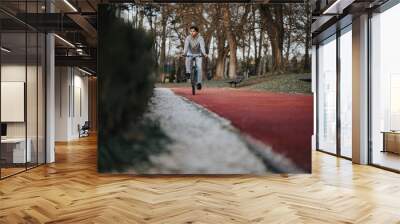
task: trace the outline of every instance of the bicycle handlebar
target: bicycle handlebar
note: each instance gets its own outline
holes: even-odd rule
[[[189,57],[193,58],[200,57],[206,57],[203,55],[182,55],[182,57]]]

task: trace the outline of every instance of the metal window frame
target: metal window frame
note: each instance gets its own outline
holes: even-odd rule
[[[24,96],[25,96],[24,103],[25,137],[25,169],[11,174],[6,176],[2,176],[2,169],[0,166],[0,181],[8,178],[38,167],[42,165],[47,164],[47,121],[47,84],[46,79],[48,74],[47,67],[47,33],[42,32],[37,30],[25,23],[24,24],[24,29],[21,33],[25,35],[25,73]],[[27,130],[28,126],[27,101],[27,92],[28,54],[28,29],[36,33],[36,100],[36,120],[36,138],[37,142],[36,153],[36,163],[32,166],[28,167],[27,156],[27,149],[28,145],[27,140],[28,136]],[[45,85],[41,88],[44,88],[44,97],[43,101],[44,113],[43,121],[44,125],[44,145],[41,147],[44,147],[43,163],[39,163],[39,81],[38,83],[39,71],[38,67],[39,65],[39,34],[44,34],[42,42],[44,45],[44,49],[42,57],[44,61],[44,68],[42,68],[42,75]],[[25,3],[25,9],[27,12],[27,2],[36,2],[36,10],[38,13],[40,0],[26,0],[22,2]],[[0,29],[0,45],[2,45],[2,33]],[[0,69],[2,66],[2,57],[0,53]],[[0,10],[4,13],[9,14],[4,10]],[[1,68],[0,70],[0,83],[1,81]],[[1,143],[0,145],[0,157],[1,155]],[[19,20],[11,15],[8,15],[13,18]],[[0,116],[0,124],[1,122],[1,114]],[[0,102],[2,101],[0,96]],[[1,85],[0,85],[0,91],[1,90]],[[47,6],[46,9],[47,12]],[[0,107],[1,110],[1,104]]]
[[[368,26],[367,35],[368,47],[367,64],[368,68],[367,71],[368,93],[367,97],[368,105],[367,104],[368,110],[368,122],[367,126],[368,130],[368,153],[368,159],[367,164],[374,167],[397,173],[400,173],[400,170],[399,170],[373,163],[373,153],[372,130],[372,92],[373,94],[372,85],[372,28],[371,21],[373,17],[373,13],[382,13],[386,11],[399,4],[400,4],[400,0],[389,0],[380,6],[366,11],[368,14]],[[319,148],[319,127],[318,129],[319,116],[319,67],[318,63],[319,59],[319,44],[325,40],[336,34],[329,35],[329,33],[332,33],[332,26],[326,29],[327,32],[323,32],[315,38],[317,40],[316,47],[316,95],[316,123],[317,121],[316,130],[316,147],[318,151],[338,157],[350,160],[353,159],[341,155],[341,150],[337,140],[337,146],[339,146],[336,153],[331,153]],[[336,36],[337,46],[340,45],[340,36]],[[337,92],[336,97],[340,98],[340,92]],[[339,134],[341,130],[340,123],[336,126],[339,127]],[[340,106],[340,99],[336,102],[339,102],[336,107]],[[340,85],[340,81],[337,80],[337,85]],[[340,60],[339,52],[336,52]],[[347,26],[345,27],[340,30],[346,29]],[[338,112],[336,116],[341,115]],[[336,122],[340,121],[339,117]],[[335,25],[341,21],[339,20]],[[338,134],[337,137],[341,137]],[[340,79],[340,73],[339,76]]]
[[[353,24],[349,21],[351,18],[351,16],[347,16],[342,19],[346,21],[339,21],[333,25],[335,28],[335,32],[329,35],[323,34],[321,35],[326,35],[321,39],[320,39],[316,45],[316,99],[316,146],[316,151],[322,152],[331,155],[341,158],[346,159],[351,161],[352,158],[342,155],[341,144],[341,118],[340,113],[341,93],[340,84],[341,79],[340,52],[340,48],[341,36],[348,32],[351,32],[351,30],[345,30]],[[319,52],[320,44],[333,37],[331,36],[336,36],[332,41],[336,41],[336,103],[336,152],[334,153],[328,151],[320,148],[319,145],[319,111],[320,110],[319,105],[320,88],[319,85]],[[332,28],[327,28],[332,30]]]

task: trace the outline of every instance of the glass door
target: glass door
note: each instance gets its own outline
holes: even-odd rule
[[[336,57],[337,48],[336,45],[336,35],[333,35],[318,46],[318,71],[317,75],[318,85],[318,119],[317,123],[318,132],[317,147],[319,150],[335,154],[337,149],[337,140],[336,105],[337,86],[336,85],[337,80]]]
[[[352,158],[352,27],[351,25],[342,30],[341,29],[340,44],[340,60],[340,113],[340,156],[348,158]]]

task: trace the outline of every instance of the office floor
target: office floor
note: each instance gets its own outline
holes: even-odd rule
[[[13,165],[16,167],[8,166],[6,166],[1,168],[1,178],[5,178],[12,175],[25,171],[27,169],[25,168],[30,169],[36,167],[37,165],[32,163],[28,163],[26,168],[25,166],[25,164],[18,164],[17,166]]]
[[[1,168],[1,176],[2,178],[12,175],[16,173],[21,172],[25,170],[25,168]]]
[[[100,175],[96,171],[96,138],[90,137],[66,144],[57,144],[56,163],[40,167],[0,181],[0,223],[41,223],[45,222],[64,223],[212,223],[372,223],[400,223],[400,212],[400,175],[369,166],[353,165],[350,161],[313,151],[313,175],[272,175],[263,177],[251,176],[157,176]]]
[[[373,163],[378,165],[386,167],[400,171],[400,155],[398,154],[393,153],[389,152],[383,152],[376,150],[373,155]]]

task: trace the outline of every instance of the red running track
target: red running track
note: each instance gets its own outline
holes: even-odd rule
[[[233,125],[242,131],[272,147],[274,151],[284,155],[306,172],[311,172],[311,139],[313,128],[313,100],[311,95],[305,95],[278,93],[255,91],[214,88],[206,88],[198,92],[193,96],[190,88],[171,88],[175,93],[185,97],[203,106],[221,116],[231,121]]]

